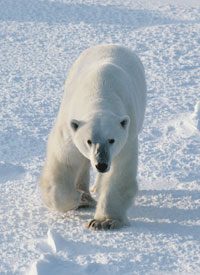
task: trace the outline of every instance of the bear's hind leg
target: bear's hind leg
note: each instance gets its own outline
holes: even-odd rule
[[[82,169],[80,174],[79,174],[76,187],[81,193],[81,197],[78,208],[96,207],[96,202],[92,197],[89,190],[90,172],[90,170],[89,172],[90,166],[88,162]]]

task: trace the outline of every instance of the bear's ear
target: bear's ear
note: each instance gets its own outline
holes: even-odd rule
[[[79,129],[80,122],[77,120],[73,119],[70,124],[71,127],[73,131],[77,131],[78,127]]]
[[[124,116],[124,117],[120,119],[120,124],[123,129],[125,129],[129,126],[130,120],[129,116]]]

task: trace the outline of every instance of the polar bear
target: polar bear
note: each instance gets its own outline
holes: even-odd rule
[[[137,183],[138,153],[138,136],[143,124],[146,102],[146,86],[144,68],[139,58],[130,50],[124,47],[116,45],[98,45],[84,51],[72,66],[65,84],[64,94],[56,121],[48,140],[46,160],[40,182],[43,200],[48,207],[64,212],[83,206],[95,206],[96,202],[91,196],[89,189],[89,175],[90,163],[97,172],[95,185],[99,195],[94,218],[86,225],[92,229],[109,229],[118,228],[128,223],[126,213],[138,189]]]

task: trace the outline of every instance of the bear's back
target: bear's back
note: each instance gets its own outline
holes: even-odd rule
[[[90,67],[94,66],[98,63],[112,63],[120,67],[124,70],[129,74],[134,73],[134,71],[139,70],[144,71],[143,65],[138,57],[134,52],[127,48],[122,46],[116,45],[98,45],[96,46],[95,46],[85,50],[78,58],[74,63],[71,69],[69,74],[68,79],[73,78],[79,75],[83,72],[89,70]]]
[[[90,78],[90,72],[95,72],[96,68],[100,68],[106,64],[105,69],[107,66],[107,71],[109,71],[109,67],[113,66],[122,70],[123,70],[128,77],[130,83],[131,83],[129,91],[130,93],[127,98],[132,98],[129,100],[129,105],[133,104],[132,105],[137,118],[137,127],[139,132],[143,122],[146,103],[146,85],[143,65],[137,55],[129,49],[125,47],[116,45],[97,45],[84,51],[75,62],[72,67],[69,73],[66,84],[66,92],[68,99],[72,97],[72,93],[75,98],[76,103],[79,97],[73,93],[77,93],[76,92],[77,83],[83,83],[89,74]],[[87,93],[89,91],[86,89],[81,89],[81,92]],[[101,69],[98,71],[101,72]],[[75,105],[73,102],[73,106]]]

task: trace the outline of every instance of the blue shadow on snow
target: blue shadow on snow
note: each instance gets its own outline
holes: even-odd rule
[[[176,23],[180,23],[180,21],[176,21],[172,19],[165,17],[158,12],[147,10],[133,10],[122,7],[110,5],[105,6],[103,5],[70,4],[55,2],[34,0],[10,0],[4,1],[0,0],[0,20],[3,21],[32,22],[45,22],[51,24],[59,23],[60,24],[67,24],[71,23],[76,24],[83,22],[89,24],[96,24],[94,25],[105,23],[105,24],[114,25],[128,26],[133,28],[137,28],[146,26],[157,25]],[[183,23],[188,21],[182,21]]]

